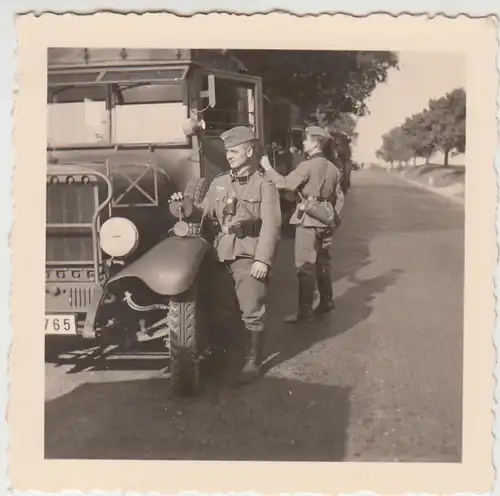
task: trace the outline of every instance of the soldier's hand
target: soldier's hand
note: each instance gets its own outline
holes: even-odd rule
[[[271,165],[271,164],[267,155],[263,155],[260,162],[261,166],[266,170],[268,170],[273,167]]]
[[[169,199],[169,203],[175,201],[182,201],[184,197],[183,193],[181,192],[174,192]]]
[[[257,279],[264,279],[267,275],[269,267],[265,263],[258,261],[254,261],[254,262],[251,269],[251,275]]]

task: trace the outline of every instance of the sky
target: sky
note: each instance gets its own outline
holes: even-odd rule
[[[356,146],[353,151],[354,159],[362,161],[375,161],[375,153],[381,144],[381,137],[392,128],[402,124],[406,117],[427,107],[429,99],[443,96],[454,89],[460,87],[465,87],[466,72],[465,65],[465,55],[458,52],[449,53],[441,52],[399,52],[399,70],[394,69],[389,72],[387,81],[376,87],[367,103],[371,115],[360,118],[356,130],[359,134]]]

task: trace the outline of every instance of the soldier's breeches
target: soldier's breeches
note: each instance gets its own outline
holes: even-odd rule
[[[329,252],[331,244],[332,234],[331,230],[324,228],[307,227],[297,226],[295,236],[295,263],[299,282],[303,280],[308,287],[311,284],[310,280],[315,280],[317,284],[321,296],[328,299],[332,297],[332,291],[330,273],[331,257]]]
[[[236,293],[243,321],[247,329],[251,331],[263,331],[266,308],[267,284],[265,281],[258,280],[251,275],[251,270],[254,260],[247,258],[240,258],[231,262],[229,267],[235,284]]]
[[[324,267],[329,266],[331,260],[329,252],[331,241],[331,231],[327,229],[312,227],[307,227],[297,226],[295,236],[295,263],[297,272],[310,269],[318,264]]]

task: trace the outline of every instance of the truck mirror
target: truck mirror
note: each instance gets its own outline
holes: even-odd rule
[[[209,76],[208,74],[208,91],[209,107],[214,108],[216,104],[215,83],[215,79],[214,75],[210,74]]]

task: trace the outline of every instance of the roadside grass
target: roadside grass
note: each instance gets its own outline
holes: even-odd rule
[[[404,168],[393,169],[392,172],[397,174],[410,181],[415,182],[436,190],[441,191],[455,197],[464,198],[465,190],[465,166],[452,165],[447,167],[437,164],[427,164],[429,165],[411,166]]]

